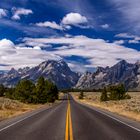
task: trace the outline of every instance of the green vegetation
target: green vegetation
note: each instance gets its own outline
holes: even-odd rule
[[[72,92],[101,92],[101,89],[81,89],[71,88],[69,89],[63,89],[59,91],[65,93]]]
[[[79,99],[83,99],[84,97],[84,93],[81,91],[79,95]]]
[[[7,88],[6,92],[5,90],[5,95],[8,99],[9,98],[13,99],[18,100],[25,103],[35,103],[33,104],[41,103],[43,104],[47,102],[54,102],[57,98],[58,100],[58,90],[56,86],[57,85],[55,85],[47,80],[46,80],[42,77],[40,77],[37,82],[36,85],[31,81],[29,80],[22,80],[17,84],[15,88]]]
[[[100,99],[102,101],[107,101],[108,99],[106,86],[105,88],[104,86],[104,90],[103,88],[102,93]]]
[[[6,90],[6,89],[1,83],[0,86],[0,97],[4,96],[4,94]]]
[[[110,87],[105,87],[102,91],[102,93],[100,99],[101,101],[114,100],[131,99],[129,98],[131,98],[130,95],[126,94],[126,92],[125,88],[123,84],[117,84],[119,85],[108,86]]]

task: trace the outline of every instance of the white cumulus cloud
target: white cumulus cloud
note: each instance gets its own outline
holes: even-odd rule
[[[86,17],[81,15],[78,13],[70,13],[66,15],[62,20],[62,24],[69,25],[76,25],[81,24],[89,22],[88,21]]]
[[[74,68],[74,70],[84,71],[87,69],[93,68],[99,66],[111,66],[118,62],[120,59],[124,59],[131,63],[133,63],[139,60],[140,60],[140,52],[134,49],[128,48],[118,43],[110,43],[102,39],[100,39],[90,38],[82,35],[80,36],[71,36],[67,35],[69,36],[58,37],[44,38],[24,38],[22,43],[16,45],[11,41],[7,39],[0,40],[0,63],[8,66],[0,66],[0,69],[9,69],[12,67],[18,68],[28,66],[34,66],[45,60],[52,59],[59,60],[67,57],[76,56],[80,57],[86,60],[86,63],[81,64],[76,60],[70,61],[69,59],[68,63],[70,64],[71,68]],[[52,45],[59,45],[60,47],[53,48]],[[43,47],[47,48],[45,50],[40,48],[45,48]]]
[[[123,40],[117,40],[115,41],[114,42],[114,43],[120,45],[125,43],[125,41]]]
[[[3,9],[0,8],[0,18],[7,16],[7,10]]]
[[[121,34],[116,34],[115,37],[122,38],[135,38],[137,36],[133,35],[132,35],[128,33],[119,33]]]
[[[107,29],[110,27],[109,24],[105,24],[101,25],[102,28]]]
[[[106,41],[102,39],[99,39],[89,38],[85,36],[71,36],[69,37],[50,38],[26,38],[23,40],[26,46],[27,44],[27,47],[30,43],[35,44],[39,44],[41,43],[45,45],[46,44],[52,44],[50,45],[57,44],[62,45],[62,47],[60,47],[51,51],[52,54],[62,57],[73,56],[78,56],[87,59],[90,64],[88,64],[92,67],[101,66],[111,66],[118,62],[121,59],[127,60],[129,62],[133,63],[139,60],[140,60],[140,52],[134,49],[128,48],[122,45],[119,45],[119,43],[109,43]]]
[[[132,44],[136,44],[140,43],[139,41],[134,39],[135,40],[129,40],[128,43]]]
[[[62,26],[61,26],[55,22],[53,21],[54,22],[46,21],[44,22],[40,22],[35,24],[38,26],[43,27],[48,27],[53,29],[62,30],[63,30]]]
[[[134,35],[127,33],[121,33],[114,36],[118,38],[123,38],[128,40],[128,43],[132,44],[136,44],[140,43],[140,37],[136,35]]]
[[[16,45],[11,41],[7,39],[4,39],[0,40],[0,64],[5,64],[0,66],[0,70],[8,70],[12,68],[12,67],[17,68],[21,68],[27,66],[31,66],[31,67],[36,65],[42,62],[43,61],[50,59],[58,60],[61,59],[60,57],[50,53],[50,52],[43,51],[39,46],[36,46],[32,48],[27,47],[22,44],[22,48],[20,45]]]
[[[65,15],[60,23],[58,24],[54,21],[50,22],[50,21],[41,22],[34,24],[40,27],[46,27],[59,30],[70,30],[72,27],[72,25],[77,27],[85,29],[88,28],[93,28],[93,26],[89,25],[88,26],[88,21],[86,17],[81,15],[78,13],[70,13],[66,15]]]
[[[33,14],[33,11],[31,9],[19,8],[12,8],[13,14],[12,19],[16,20],[20,20],[20,19],[22,15],[26,15],[26,16],[30,14]]]
[[[7,39],[3,39],[1,40],[0,41],[0,50],[11,49],[15,48],[14,47],[14,43],[11,41]]]

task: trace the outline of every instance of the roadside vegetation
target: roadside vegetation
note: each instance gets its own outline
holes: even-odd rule
[[[79,99],[83,99],[84,98],[84,94],[82,90],[79,95]]]
[[[58,100],[58,90],[56,86],[57,85],[55,85],[47,80],[46,80],[42,77],[40,77],[37,82],[36,85],[31,81],[29,80],[22,80],[13,88],[6,88],[2,85],[0,85],[0,96],[3,97],[9,98],[11,99],[18,100],[24,103],[32,103],[36,104],[41,103],[43,104],[49,102],[54,102],[57,98]]]
[[[116,100],[131,99],[131,96],[127,94],[127,93],[123,84],[118,84],[120,85],[114,85],[106,87],[103,88],[102,93],[100,99],[100,101],[103,101]]]
[[[25,112],[33,110],[43,106],[44,103],[46,107],[48,105],[49,105],[58,99],[58,90],[56,86],[57,85],[55,85],[42,77],[40,77],[35,85],[31,80],[22,80],[13,88],[9,88],[5,87],[2,85],[0,85],[0,120],[1,120],[14,116],[16,116]],[[48,104],[45,104],[46,103]]]
[[[80,92],[71,92],[71,94],[74,98],[76,100],[79,102],[94,106],[94,107],[98,107],[120,115],[122,115],[126,117],[131,118],[135,120],[140,121],[140,92],[126,92],[125,96],[126,95],[132,96],[131,97],[131,99],[115,100],[100,101],[102,100],[100,99],[102,94],[101,92],[84,92],[84,99],[79,99]]]
[[[44,104],[26,104],[19,101],[3,97],[0,97],[0,121],[4,120],[5,119],[19,115],[24,113],[27,112],[37,109],[44,106],[42,105]],[[49,104],[45,105],[47,106],[51,105]]]

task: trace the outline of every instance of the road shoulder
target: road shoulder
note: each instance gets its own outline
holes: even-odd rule
[[[118,114],[116,113],[111,112],[105,109],[93,106],[94,105],[89,105],[88,103],[84,103],[74,98],[75,101],[80,104],[89,108],[102,114],[106,116],[111,118],[112,119],[117,121],[134,129],[140,132],[140,122],[134,120]]]
[[[8,119],[6,119],[0,122],[0,131],[2,131],[6,128],[13,125],[18,123],[35,115],[44,111],[52,108],[62,103],[63,102],[60,102],[52,104],[49,105],[47,104],[37,109],[27,112],[24,113],[17,116],[12,117]]]

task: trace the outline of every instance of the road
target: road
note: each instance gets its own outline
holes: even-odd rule
[[[19,117],[5,121],[0,123],[0,140],[140,140],[140,129],[138,128],[140,125],[138,122],[137,124],[138,127],[132,126],[134,125],[126,122],[124,121],[126,120],[121,120],[112,116],[106,114],[100,110],[80,104],[73,100],[73,99],[70,95],[68,96],[66,95],[61,103],[52,107],[38,110],[37,111],[32,113],[28,113]]]

